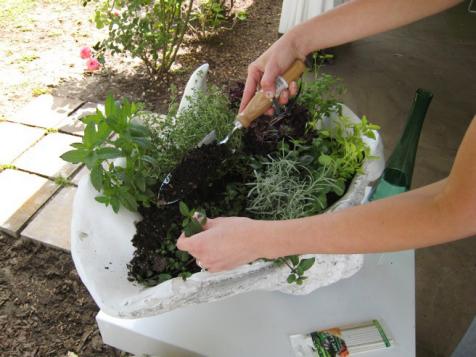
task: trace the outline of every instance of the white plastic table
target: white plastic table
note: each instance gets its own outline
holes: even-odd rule
[[[269,292],[255,292],[239,295],[219,302],[190,306],[154,317],[131,320],[113,318],[100,311],[96,317],[104,342],[119,349],[139,355],[146,354],[164,357],[189,356],[231,357],[289,357],[293,356],[288,336],[346,324],[362,322],[373,319],[379,319],[397,344],[392,348],[358,355],[364,357],[415,357],[415,305],[414,250],[395,253],[365,255],[364,267],[354,276],[304,296],[293,296]]]

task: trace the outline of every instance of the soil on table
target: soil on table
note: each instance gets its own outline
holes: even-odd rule
[[[150,80],[141,62],[128,57],[107,56],[105,68],[93,74],[85,72],[85,61],[78,56],[81,46],[91,46],[104,36],[90,21],[93,11],[91,6],[83,7],[78,0],[9,0],[0,2],[0,120],[7,119],[37,95],[44,93],[96,102],[102,102],[108,93],[146,103],[147,109],[165,113],[171,83],[176,85],[180,95],[193,69],[206,62],[210,64],[209,81],[220,86],[246,77],[247,66],[277,39],[279,16],[282,2],[269,0],[236,0],[238,10],[247,10],[247,19],[207,40],[197,41],[189,39],[178,57],[175,71],[156,80]],[[95,322],[96,306],[78,277],[69,254],[50,247],[40,246],[32,242],[0,235],[0,349],[0,356],[65,356],[70,350],[81,356],[120,356],[116,350],[103,345]]]

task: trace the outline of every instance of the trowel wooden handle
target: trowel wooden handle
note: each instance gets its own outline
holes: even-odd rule
[[[237,116],[237,120],[246,128],[257,118],[266,112],[270,108],[272,104],[272,100],[265,95],[262,91],[258,91],[250,101],[243,111]],[[281,76],[288,84],[296,80],[301,76],[305,69],[305,64],[300,60],[296,60],[288,70]]]

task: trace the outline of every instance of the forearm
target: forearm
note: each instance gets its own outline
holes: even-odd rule
[[[297,52],[304,56],[315,50],[336,46],[399,27],[442,11],[462,1],[460,0],[353,0],[309,20],[295,27],[285,35],[297,47]]]
[[[428,186],[386,199],[332,213],[294,220],[262,223],[265,227],[262,239],[273,239],[273,245],[265,247],[267,257],[272,258],[285,255],[315,253],[331,254],[361,253],[394,251],[429,246],[469,236],[473,233],[474,225],[468,225],[470,217],[465,217],[464,211],[456,205],[448,205],[444,193],[444,187],[448,181],[444,180]]]

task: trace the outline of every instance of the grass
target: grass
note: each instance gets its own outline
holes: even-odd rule
[[[65,177],[61,176],[57,176],[53,178],[55,179],[54,180],[55,184],[61,187],[75,186],[72,180],[69,179]]]
[[[13,24],[22,23],[25,19],[25,15],[27,15],[29,11],[35,8],[37,2],[34,0],[0,0],[0,24]]]
[[[41,58],[38,55],[34,54],[25,54],[20,57],[20,61],[25,62],[31,62],[36,61],[34,60]]]
[[[32,89],[32,95],[36,97],[40,96],[44,94],[48,94],[50,91],[50,89],[49,88],[37,87]]]
[[[28,16],[31,11],[32,10],[39,5],[42,6],[49,4],[62,4],[66,5],[79,3],[79,0],[45,0],[41,1],[33,0],[0,0],[0,25],[12,25],[18,27],[23,25],[32,23],[32,19]],[[27,28],[23,31],[32,31],[32,29]]]

